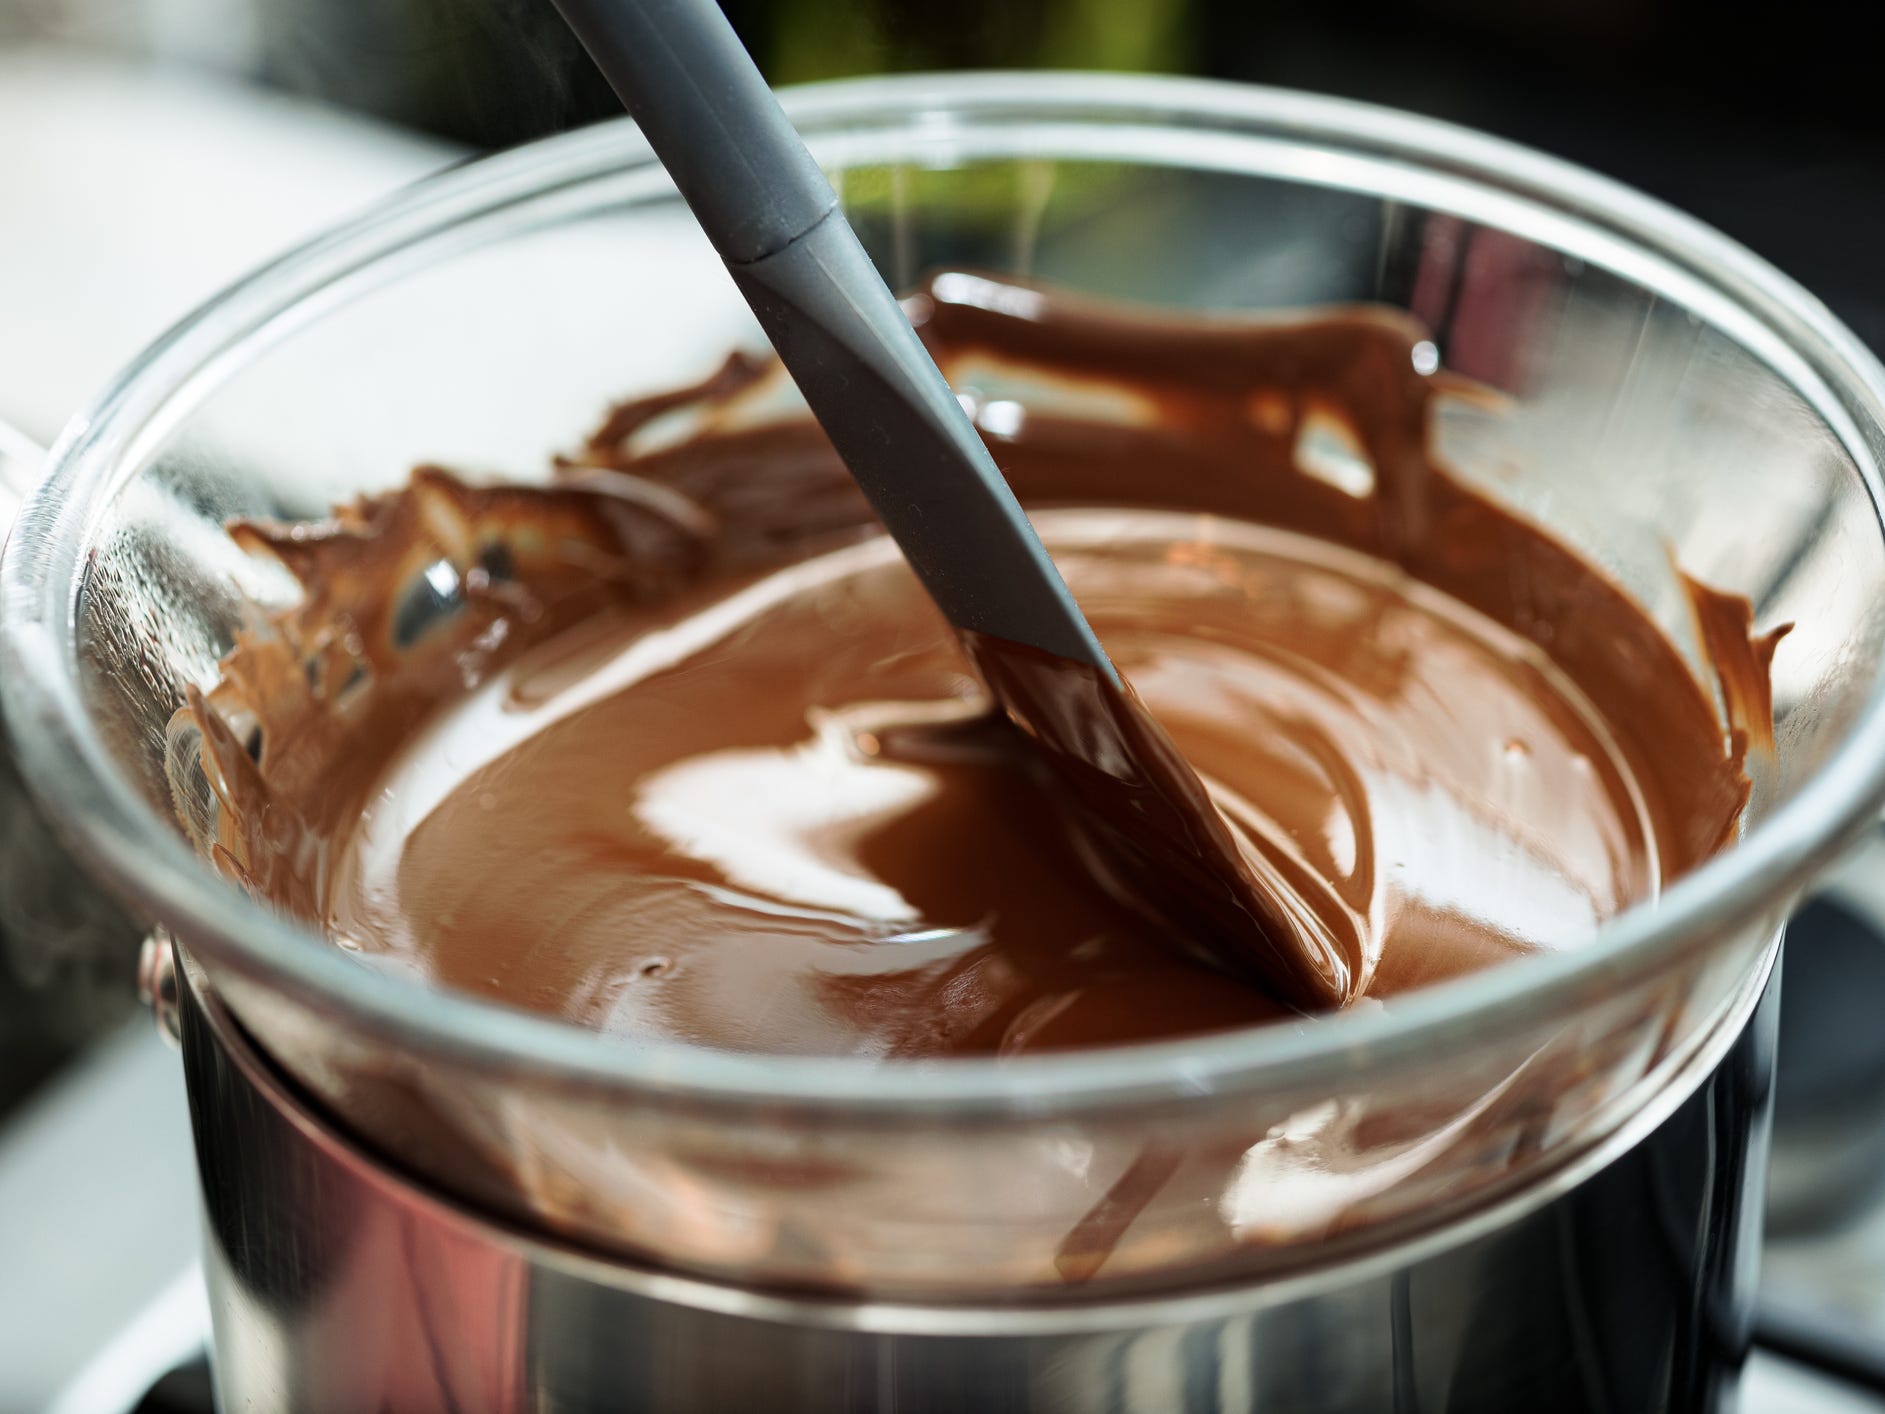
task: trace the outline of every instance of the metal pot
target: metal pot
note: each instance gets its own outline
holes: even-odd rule
[[[635,1410],[643,1414],[966,1414],[1244,1414],[1248,1410],[1478,1414],[1700,1411],[1728,1407],[1749,1342],[1778,1008],[1778,979],[1712,1074],[1645,1138],[1551,1185],[1522,1210],[1459,1226],[1437,1241],[1276,1281],[1205,1287],[1162,1297],[1069,1304],[921,1304],[796,1295],[712,1282],[582,1252],[456,1206],[370,1155],[300,1098],[210,994],[185,987],[181,1030],[206,1207],[206,1264],[215,1323],[215,1371],[221,1408],[294,1411]]]
[[[231,515],[311,516],[426,459],[527,476],[611,398],[675,382],[752,333],[736,296],[633,129],[619,123],[523,149],[428,182],[234,288],[154,348],[60,442],[0,569],[0,681],[27,775],[106,879],[181,941],[228,1053],[252,1040],[360,1164],[370,1154],[518,1228],[723,1290],[808,1289],[851,1310],[1001,1308],[1022,1323],[1224,1291],[1276,1310],[1333,1272],[1417,1269],[1447,1253],[1514,1300],[1544,1269],[1467,1261],[1478,1240],[1520,1230],[1671,1117],[1744,1032],[1796,893],[1885,799],[1885,717],[1878,619],[1885,596],[1877,457],[1885,439],[1885,373],[1811,297],[1720,236],[1600,179],[1508,145],[1381,110],[1257,89],[1163,80],[1003,75],[870,82],[799,91],[789,106],[893,282],[966,261],[1127,296],[1217,308],[1376,298],[1413,309],[1449,363],[1508,396],[1448,407],[1438,430],[1452,464],[1605,565],[1685,644],[1692,640],[1673,566],[1753,600],[1761,621],[1797,620],[1775,661],[1778,743],[1737,846],[1576,950],[1437,986],[1377,1013],[1133,1051],[927,1066],[752,1058],[668,1045],[633,1046],[373,972],[219,880],[190,842],[200,796],[164,734],[186,684],[206,684],[245,614],[284,602],[293,586],[235,551],[220,526]],[[1472,1121],[1482,1144],[1369,1150],[1332,1184],[1310,1162],[1282,1221],[1273,1201],[1290,1157],[1410,1113]],[[1072,1288],[1056,1257],[1151,1155],[1168,1177],[1141,1190],[1105,1263]],[[254,1174],[209,1201],[303,1228]],[[1708,1190],[1701,1214],[1718,1223],[1746,1210],[1742,1163]],[[228,1101],[195,1063],[200,1139]],[[1554,1066],[1577,1076],[1542,1093],[1520,1082]],[[681,1287],[637,1284],[641,1316]],[[1758,1106],[1743,1106],[1736,1131],[1758,1152]],[[1392,1302],[1358,1321],[1398,1321]]]

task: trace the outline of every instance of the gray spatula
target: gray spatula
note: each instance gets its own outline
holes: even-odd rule
[[[970,422],[843,216],[831,188],[713,0],[557,0],[560,9],[640,126],[725,263],[822,427],[935,603],[954,626],[998,705],[1032,740],[1036,758],[1057,776],[1078,822],[1174,944],[1233,972],[1251,975],[1303,1007],[1339,1004],[1351,995],[1356,946],[1336,939],[1313,907],[1262,884],[1194,771],[1120,678]]]
[[[936,604],[956,627],[1022,643],[1092,667],[1116,680],[1116,672],[978,435],[841,213],[833,191],[713,0],[556,0],[561,10],[638,123],[733,276],[821,425]]]

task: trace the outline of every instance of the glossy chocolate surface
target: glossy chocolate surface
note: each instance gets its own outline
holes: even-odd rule
[[[621,406],[546,488],[476,488],[435,469],[321,527],[238,527],[302,578],[308,600],[238,643],[217,689],[194,704],[221,806],[218,859],[256,892],[316,920],[367,961],[618,1033],[772,1052],[918,1058],[1106,1045],[1232,1029],[1333,1005],[1371,1005],[1422,984],[1542,949],[1570,947],[1728,842],[1748,791],[1741,754],[1766,729],[1765,668],[1774,637],[1753,638],[1744,602],[1691,586],[1702,640],[1719,667],[1732,731],[1656,623],[1595,567],[1451,476],[1428,450],[1437,379],[1418,370],[1419,330],[1393,313],[1357,309],[1292,320],[1173,318],[947,273],[911,301],[920,329],[987,436],[1101,637],[1162,734],[1086,674],[1011,644],[957,641],[921,594],[817,431],[785,402],[777,369],[737,358],[705,385]],[[1209,799],[1082,790],[1079,773],[1041,768],[1056,739],[1121,769],[1175,747]],[[1274,952],[1223,971],[1226,859],[1282,911],[1256,930]],[[1022,726],[991,716],[977,675],[1002,674],[1034,707]]]

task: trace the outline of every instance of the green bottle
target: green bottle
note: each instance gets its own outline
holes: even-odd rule
[[[1158,71],[1185,71],[1193,68],[1194,0],[962,0],[949,4],[926,4],[908,0],[723,0],[726,12],[771,82],[780,85],[876,73],[995,68],[1037,68]]]

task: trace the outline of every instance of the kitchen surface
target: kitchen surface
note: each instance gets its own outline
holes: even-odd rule
[[[416,84],[384,34],[368,43],[324,6],[215,0],[212,18],[181,0],[135,6],[9,6],[0,0],[0,420],[45,445],[143,345],[230,280],[340,218],[480,149],[606,114],[609,100],[557,31],[545,31],[493,70],[519,89],[495,112],[480,110],[455,83]],[[164,998],[137,1000],[143,929],[74,873],[7,767],[0,782],[0,1214],[0,1413],[105,1414],[209,1409],[195,1163],[179,1055],[164,1031]],[[1870,1020],[1885,989],[1885,835],[1864,840],[1789,935],[1782,1003],[1778,1110],[1754,1351],[1741,1392],[1742,1410],[1835,1414],[1885,1411],[1885,1051]],[[1238,76],[1302,84],[1449,114],[1636,181],[1741,238],[1814,288],[1878,351],[1885,352],[1885,301],[1869,246],[1849,233],[1874,229],[1880,166],[1860,136],[1830,137],[1810,160],[1766,142],[1709,142],[1663,104],[1602,103],[1602,121],[1569,122],[1566,112],[1600,110],[1573,73],[1527,108],[1509,76],[1471,66],[1415,84],[1385,60],[1396,34],[1379,29],[1338,64],[1328,34],[1296,24],[1269,50],[1248,35]],[[469,56],[494,52],[461,14],[444,28]],[[1802,101],[1786,122],[1837,133],[1840,117]],[[805,51],[774,35],[779,69],[793,77]],[[350,43],[381,57],[378,66],[342,63]],[[756,9],[743,26],[751,42],[768,24]],[[519,73],[552,80],[526,95]]]

